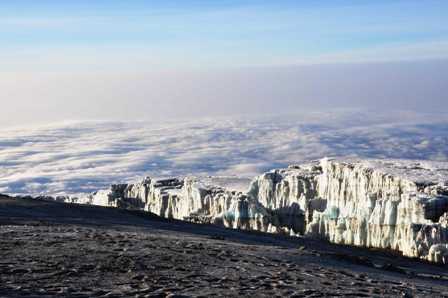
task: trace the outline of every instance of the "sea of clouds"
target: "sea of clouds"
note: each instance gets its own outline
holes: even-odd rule
[[[125,122],[103,121],[87,121],[67,122],[42,126],[17,127],[0,130],[0,192],[12,194],[65,194],[80,195],[104,188],[113,183],[137,181],[146,176],[160,177],[193,175],[202,176],[212,175],[250,177],[271,169],[307,160],[333,156],[435,160],[448,161],[448,117],[444,114],[423,114],[412,112],[393,112],[383,113],[351,110],[256,117],[239,116],[224,118],[185,120],[172,120],[162,123],[135,121]]]

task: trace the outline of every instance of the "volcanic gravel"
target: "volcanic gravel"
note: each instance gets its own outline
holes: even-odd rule
[[[333,245],[324,241],[226,229],[209,225],[202,225],[163,219],[149,213],[92,206],[86,206],[2,196],[0,200],[0,297],[240,297],[448,297],[448,269],[444,267],[406,258],[390,253]]]

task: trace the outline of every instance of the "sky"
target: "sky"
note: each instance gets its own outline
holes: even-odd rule
[[[239,175],[250,177],[272,168],[326,156],[353,156],[367,158],[395,158],[448,161],[448,21],[448,1],[444,0],[351,0],[312,1],[212,0],[147,1],[139,0],[6,0],[0,3],[0,192],[36,194],[86,193],[105,187],[112,182],[135,181],[145,176],[200,175]]]
[[[196,1],[82,0],[73,1],[55,0],[0,1],[0,103],[2,107],[1,127],[73,120],[141,120],[160,121],[165,119],[210,116],[280,113],[307,110],[330,110],[335,108],[400,109],[448,112],[448,74],[448,2],[443,0],[369,1],[360,0],[308,1],[272,1],[250,0]]]

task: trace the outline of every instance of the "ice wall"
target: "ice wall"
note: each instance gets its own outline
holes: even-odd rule
[[[265,232],[278,232],[273,223],[272,215],[256,200],[241,192],[229,190],[217,186],[205,184],[195,178],[186,178],[182,180],[174,179],[155,179],[147,178],[140,183],[132,184],[112,185],[109,190],[97,192],[78,202],[83,203],[106,206],[149,211],[163,217],[191,221],[201,223],[208,223],[222,225],[226,227],[238,229],[257,230]]]
[[[427,164],[418,162],[390,161],[371,160],[367,161],[348,161],[323,159],[311,165],[298,166],[285,170],[279,170],[263,175],[255,179],[249,192],[265,206],[273,209],[298,204],[305,215],[304,222],[305,229],[304,234],[308,236],[323,238],[335,243],[360,246],[397,250],[407,256],[420,258],[441,263],[448,263],[448,233],[447,226],[448,198],[447,194],[448,184],[448,168],[442,163]]]
[[[144,179],[141,183],[112,185],[109,190],[97,192],[78,202],[99,205],[150,211],[160,216],[203,223],[210,223],[232,228],[322,238],[340,244],[396,250],[407,256],[420,258],[439,263],[448,263],[448,164],[413,161],[381,160],[335,160],[324,159],[306,164],[293,166],[286,169],[273,170],[257,177],[252,181],[247,191],[238,191],[209,184],[198,178],[172,179]]]

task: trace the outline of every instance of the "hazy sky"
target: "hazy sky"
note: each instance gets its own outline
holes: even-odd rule
[[[72,119],[105,119],[118,120],[133,119],[158,120],[173,117],[188,117],[245,113],[269,113],[311,109],[330,109],[336,107],[403,108],[414,110],[448,111],[448,1],[392,1],[337,1],[224,1],[157,1],[79,0],[75,1],[53,0],[0,1],[0,103],[2,107],[1,126]]]

